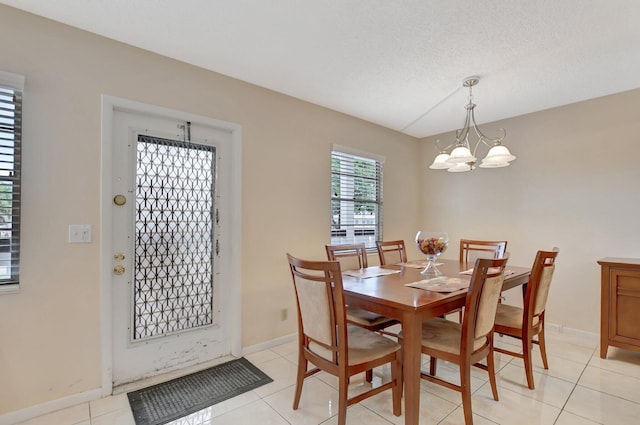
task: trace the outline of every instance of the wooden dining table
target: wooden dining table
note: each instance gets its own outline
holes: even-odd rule
[[[419,420],[421,353],[421,334],[422,322],[431,318],[440,316],[464,306],[467,293],[466,289],[445,293],[410,287],[405,285],[427,279],[420,273],[423,268],[422,262],[410,262],[399,265],[374,266],[382,270],[399,270],[398,273],[376,276],[375,268],[369,267],[366,272],[373,277],[355,277],[343,273],[343,282],[345,301],[348,305],[365,309],[401,321],[403,332],[403,364],[405,408],[405,425],[417,425]],[[530,272],[530,268],[506,265],[503,291],[527,284]],[[470,274],[460,274],[469,268],[455,260],[439,259],[437,267],[445,276],[466,279],[471,279]]]

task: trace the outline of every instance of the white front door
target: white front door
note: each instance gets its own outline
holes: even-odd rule
[[[228,216],[225,196],[231,183],[220,155],[231,142],[231,133],[223,128],[127,111],[113,110],[112,165],[111,239],[113,272],[111,285],[112,325],[112,384],[116,386],[231,354],[230,324],[227,309],[230,304],[229,267],[220,259],[228,258],[223,217]]]

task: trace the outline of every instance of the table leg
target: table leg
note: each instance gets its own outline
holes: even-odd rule
[[[403,319],[403,362],[405,405],[405,425],[417,425],[419,421],[420,393],[421,340],[421,320],[414,312],[405,312]]]

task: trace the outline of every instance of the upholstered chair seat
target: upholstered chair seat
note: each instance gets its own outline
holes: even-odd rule
[[[397,323],[397,320],[390,323],[392,319],[370,311],[358,308],[347,306],[346,308],[347,320],[352,324],[363,327],[370,330],[378,330],[386,328],[393,324]]]
[[[460,343],[462,335],[462,324],[441,318],[434,318],[423,323],[422,328],[422,337],[423,345],[427,344],[433,349],[455,355],[460,355]],[[483,337],[474,339],[473,346],[473,351],[477,351],[485,345],[486,338]]]
[[[347,324],[347,331],[349,344],[348,347],[348,364],[351,366],[358,364],[365,363],[387,355],[393,353],[398,350],[398,343],[390,339],[378,334],[354,325]],[[332,351],[318,344],[311,342],[309,345],[309,349],[320,356],[330,361],[332,358]]]
[[[521,329],[523,324],[523,309],[520,307],[509,305],[503,303],[499,305],[496,314],[496,323],[498,323],[502,326],[513,328],[517,328]],[[532,326],[537,326],[539,322],[539,317],[534,317],[532,321]]]

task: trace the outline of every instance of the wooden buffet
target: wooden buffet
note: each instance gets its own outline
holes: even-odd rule
[[[601,267],[601,319],[600,358],[606,358],[609,346],[632,350],[640,352],[640,259],[620,258],[607,257],[598,261]]]

